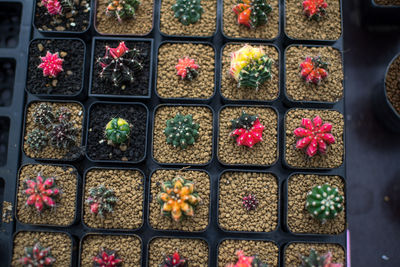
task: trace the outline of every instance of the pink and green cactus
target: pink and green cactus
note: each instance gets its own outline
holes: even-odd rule
[[[47,178],[43,177],[39,174],[36,178],[32,179],[28,179],[24,181],[25,187],[23,193],[27,196],[26,205],[29,206],[34,206],[36,210],[40,213],[46,208],[52,208],[56,207],[56,197],[60,195],[60,189],[56,185],[54,177],[49,177]]]
[[[108,5],[106,9],[106,15],[115,17],[121,24],[124,19],[127,19],[135,17],[136,11],[139,7],[141,3],[137,0],[108,0]]]
[[[106,188],[104,185],[100,185],[96,187],[94,187],[89,189],[89,196],[86,201],[90,207],[90,212],[93,214],[102,218],[107,214],[105,213],[112,213],[113,211],[114,205],[117,203],[118,199],[115,195],[114,190]]]
[[[112,267],[121,266],[123,260],[118,257],[115,251],[109,250],[102,248],[101,248],[97,256],[93,257],[93,266],[96,267]]]
[[[328,5],[325,0],[306,0],[302,2],[303,8],[303,12],[310,20],[313,19],[318,21],[323,17],[326,15],[326,10],[328,6]]]
[[[42,247],[39,241],[35,240],[34,243],[33,247],[25,247],[24,251],[25,255],[21,258],[18,259],[18,263],[25,267],[38,267],[53,266],[53,265],[56,261],[56,260],[51,254],[51,249]]]
[[[343,267],[343,264],[339,263],[332,263],[332,254],[331,252],[327,252],[327,253],[323,255],[319,255],[319,253],[312,248],[309,255],[307,256],[301,255],[301,257],[302,263],[298,266],[301,267]]]
[[[44,7],[46,7],[49,14],[53,16],[56,15],[62,15],[67,11],[73,10],[75,5],[74,0],[42,0],[41,3]]]
[[[238,146],[243,145],[252,148],[256,144],[263,141],[262,134],[263,134],[264,126],[261,124],[257,115],[249,115],[242,111],[242,115],[236,119],[231,121],[232,125],[232,130],[228,136],[234,137]]]
[[[301,76],[307,83],[311,83],[316,85],[320,84],[320,82],[328,77],[328,75],[327,68],[328,64],[322,60],[321,56],[317,56],[313,57],[309,56],[300,64],[301,72]]]
[[[59,53],[57,52],[53,54],[51,52],[47,51],[46,56],[42,57],[41,58],[41,64],[37,67],[43,70],[43,76],[46,77],[52,78],[57,77],[58,74],[63,71],[63,65],[64,59],[59,58]]]
[[[195,65],[195,60],[188,57],[184,57],[186,58],[179,59],[178,63],[175,67],[177,71],[177,75],[181,77],[182,80],[185,80],[183,79],[190,81],[198,76],[198,70],[199,66],[196,64]]]
[[[232,263],[225,266],[227,267],[266,267],[268,266],[267,263],[263,263],[257,256],[245,256],[244,252],[241,250],[240,250],[236,252],[237,258],[238,256],[238,260],[235,265]]]
[[[266,24],[268,20],[267,16],[272,10],[271,6],[267,2],[266,0],[238,0],[236,5],[233,7],[233,11],[237,16],[237,23],[253,29],[259,26]]]
[[[178,252],[177,251],[171,256],[165,256],[164,259],[163,263],[158,266],[162,267],[186,267],[188,266],[188,262],[187,259],[182,258]]]
[[[254,210],[258,207],[259,202],[255,195],[253,194],[248,194],[242,198],[242,202],[243,206],[247,211]]]
[[[200,128],[199,124],[194,122],[191,114],[185,115],[178,113],[175,117],[167,120],[166,125],[164,132],[166,139],[167,144],[171,144],[175,147],[179,147],[182,149],[186,149],[188,145],[193,145],[199,137],[199,128]]]

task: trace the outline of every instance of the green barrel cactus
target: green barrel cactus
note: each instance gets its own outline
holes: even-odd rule
[[[176,0],[176,2],[172,7],[173,12],[174,10],[174,15],[182,24],[187,26],[187,25],[196,23],[201,17],[201,16],[204,11],[201,5],[201,0]]]
[[[37,152],[41,151],[42,149],[48,145],[48,137],[45,131],[35,128],[32,132],[28,133],[27,138],[27,143],[31,149],[32,149]]]
[[[189,145],[193,145],[199,136],[199,124],[194,122],[191,114],[184,116],[179,113],[172,119],[168,119],[166,122],[166,127],[164,133],[166,136],[166,140],[167,144],[171,144],[175,147],[179,147],[185,149]]]
[[[121,118],[113,118],[112,120],[107,123],[105,131],[106,137],[112,144],[120,144],[124,143],[128,140],[130,133],[131,130],[128,122],[125,120]]]

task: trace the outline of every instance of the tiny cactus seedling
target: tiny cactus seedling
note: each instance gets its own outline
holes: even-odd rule
[[[113,118],[112,120],[107,123],[105,131],[106,136],[107,140],[113,144],[121,144],[126,142],[129,138],[130,132],[131,130],[128,122],[125,120],[121,118]]]
[[[47,8],[48,13],[51,15],[63,15],[64,11],[69,10],[73,10],[74,8],[74,0],[42,0],[41,2],[43,6]]]
[[[328,75],[327,68],[328,64],[325,62],[323,62],[320,56],[316,56],[314,57],[306,57],[306,59],[300,64],[301,72],[301,77],[308,83],[312,83],[318,85],[322,80],[326,79]]]
[[[267,267],[267,264],[262,262],[257,256],[245,256],[244,252],[241,250],[240,250],[236,252],[237,258],[238,256],[238,260],[235,265],[232,263],[225,266],[227,267]]]
[[[56,261],[56,259],[52,257],[51,253],[50,248],[43,248],[40,243],[36,239],[33,247],[25,247],[24,251],[25,255],[21,258],[18,259],[18,263],[25,267],[36,267],[53,266],[53,265]]]
[[[294,134],[298,139],[296,143],[296,149],[305,149],[305,153],[310,157],[312,157],[317,154],[318,151],[321,154],[325,154],[327,149],[327,145],[335,143],[335,137],[331,134],[332,126],[330,123],[322,123],[322,119],[317,115],[312,121],[307,118],[303,118],[301,123],[302,127],[300,127],[294,130]]]
[[[182,220],[185,216],[194,216],[194,211],[195,207],[199,204],[201,200],[198,194],[195,190],[193,182],[185,179],[178,175],[171,181],[165,181],[161,186],[161,192],[157,196],[157,200],[161,206],[161,214],[165,216],[171,217],[174,221],[178,222]]]
[[[101,79],[104,79],[112,83],[115,87],[119,87],[126,83],[133,83],[143,68],[143,66],[139,59],[141,57],[141,53],[137,48],[130,49],[126,46],[124,42],[120,42],[117,48],[112,48],[108,46],[105,47],[106,51],[104,57],[100,58],[97,60],[101,67],[101,71],[99,75]]]
[[[136,0],[108,0],[108,5],[106,9],[106,13],[107,15],[115,17],[121,24],[123,19],[133,18],[135,15],[138,8],[140,4],[140,1]]]
[[[55,120],[52,107],[46,103],[42,103],[36,107],[35,108],[32,115],[33,119],[35,123],[46,128],[50,128]]]
[[[242,202],[243,206],[247,211],[254,210],[257,208],[259,203],[255,195],[251,194],[250,194],[248,195],[247,195],[242,198]]]
[[[242,111],[242,115],[238,118],[232,121],[232,130],[229,135],[230,137],[234,137],[238,146],[244,145],[251,148],[257,143],[263,141],[262,134],[265,127],[261,124],[257,116],[249,115]]]
[[[343,267],[343,264],[337,263],[332,263],[332,253],[328,252],[324,255],[319,255],[317,251],[316,251],[312,248],[309,255],[307,256],[301,255],[301,257],[302,263],[298,266],[301,267]]]
[[[113,208],[116,203],[118,200],[113,190],[107,188],[103,185],[99,185],[101,186],[94,187],[89,189],[89,196],[87,200],[86,199],[86,203],[88,203],[90,207],[90,211],[92,214],[100,216],[100,217],[104,219],[105,213],[111,213],[113,212]]]
[[[43,70],[43,76],[46,77],[52,78],[56,77],[59,73],[63,71],[63,67],[62,67],[64,59],[59,58],[59,53],[57,52],[53,54],[50,52],[48,50],[45,57],[41,57],[41,64],[37,67]]]
[[[188,265],[188,261],[180,256],[178,252],[177,251],[171,256],[165,256],[164,259],[163,263],[158,266],[160,267],[187,267]]]
[[[164,133],[166,136],[166,140],[167,144],[171,144],[175,147],[179,147],[184,150],[188,145],[193,145],[199,136],[199,124],[194,122],[191,114],[184,116],[179,113],[172,119],[168,119],[166,122],[166,127]]]
[[[257,91],[261,85],[272,77],[271,68],[273,60],[269,58],[261,47],[256,48],[249,45],[245,45],[245,46],[231,54],[230,74],[238,83],[238,87],[246,87],[255,88]]]
[[[68,121],[71,119],[71,114],[72,116],[70,109],[69,109],[66,107],[60,107],[56,112],[56,117],[59,122]]]
[[[49,139],[50,145],[60,149],[67,149],[75,145],[77,140],[78,133],[78,129],[74,127],[74,123],[70,122],[64,120],[57,124],[53,124],[52,127],[51,131],[49,133]]]
[[[323,17],[325,16],[328,5],[325,1],[326,0],[304,0],[302,6],[303,4],[303,12],[310,20],[313,19],[318,21]]]
[[[272,10],[271,6],[267,2],[266,0],[238,0],[238,3],[234,6],[233,11],[237,16],[237,22],[250,28],[255,28],[259,26],[267,24],[267,16]]]
[[[28,133],[27,138],[27,143],[31,149],[32,149],[37,152],[40,152],[43,148],[47,146],[48,142],[48,138],[46,133],[43,130],[39,129],[34,129],[32,132]]]
[[[339,192],[338,188],[333,187],[327,184],[314,186],[311,191],[307,193],[306,206],[307,211],[311,214],[311,216],[319,220],[324,223],[328,220],[336,218],[339,213],[343,211],[343,202],[344,198]]]
[[[56,206],[56,202],[55,198],[60,194],[60,190],[56,186],[54,177],[43,178],[40,174],[34,179],[29,179],[25,180],[25,187],[24,193],[27,197],[26,204],[28,206],[34,206],[39,213],[42,212],[45,207],[53,208]]]
[[[93,257],[93,266],[96,267],[106,267],[121,266],[122,260],[117,255],[115,251],[109,250],[102,248],[101,247],[100,251],[97,256]]]
[[[177,75],[180,76],[182,80],[184,79],[190,81],[198,76],[198,70],[199,66],[196,64],[195,63],[194,59],[190,59],[189,57],[186,57],[182,59],[179,59],[178,63],[175,67],[177,71]]]
[[[187,25],[196,23],[201,17],[201,16],[204,11],[201,5],[201,0],[176,0],[176,2],[172,7],[173,12],[174,10],[174,15],[182,24],[187,26]]]

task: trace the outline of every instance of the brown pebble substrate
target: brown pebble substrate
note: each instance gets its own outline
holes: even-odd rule
[[[286,22],[285,31],[288,36],[295,39],[327,40],[337,40],[341,35],[341,23],[340,0],[326,0],[328,6],[326,10],[326,15],[318,21],[312,19],[311,21],[303,12],[302,1],[294,0],[285,0],[285,6]]]
[[[19,178],[19,183],[17,199],[17,216],[20,222],[31,224],[43,224],[65,226],[72,224],[75,218],[75,214],[77,187],[77,170],[71,167],[64,167],[52,165],[46,165],[37,164],[33,165],[27,165],[21,168]],[[60,195],[55,197],[56,202],[56,206],[54,209],[46,208],[40,213],[38,213],[34,206],[26,206],[27,197],[23,192],[26,187],[25,180],[30,179],[35,179],[40,174],[44,178],[54,177],[56,186],[61,191]]]
[[[248,106],[232,107],[229,106],[222,109],[219,116],[218,156],[218,158],[221,163],[229,165],[239,164],[250,165],[271,165],[278,159],[277,140],[277,114],[272,108],[257,106],[252,107]],[[235,139],[228,136],[232,130],[232,125],[231,121],[240,117],[243,110],[248,114],[254,115],[258,114],[260,123],[265,126],[263,133],[263,141],[256,144],[251,148],[244,146],[237,146]]]
[[[312,248],[322,255],[326,254],[328,251],[332,252],[332,263],[342,263],[346,267],[345,260],[345,251],[340,245],[336,244],[328,244],[306,243],[290,243],[286,248],[284,252],[284,262],[285,266],[298,266],[302,263],[300,255],[304,255],[308,257],[310,253],[310,249]]]
[[[260,26],[254,29],[251,29],[243,25],[237,24],[237,17],[233,11],[233,7],[237,4],[237,0],[225,0],[223,6],[223,30],[225,35],[229,37],[238,38],[248,38],[269,39],[273,39],[277,37],[279,32],[279,0],[268,0],[267,3],[272,7],[272,11],[267,15],[268,20],[266,25]]]
[[[153,147],[153,156],[156,161],[163,163],[174,163],[197,164],[205,164],[211,160],[212,154],[213,119],[212,111],[208,107],[202,106],[161,106],[155,111],[154,122]],[[164,130],[166,126],[166,121],[175,117],[179,113],[185,115],[192,114],[194,122],[200,125],[198,138],[194,145],[190,145],[185,149],[175,148],[170,144],[166,144],[166,137],[164,133]]]
[[[223,229],[233,231],[244,231],[267,232],[273,231],[277,227],[278,217],[278,186],[276,177],[270,173],[250,172],[226,172],[221,177],[219,183],[219,224]],[[259,202],[258,207],[254,210],[247,211],[242,204],[243,197],[247,196],[250,194],[254,195]]]
[[[297,168],[335,168],[343,164],[344,150],[344,142],[343,138],[344,126],[344,122],[343,115],[337,111],[332,110],[310,109],[293,109],[288,111],[285,117],[285,127],[286,135],[285,140],[286,144],[285,149],[285,159],[288,165]],[[308,157],[304,151],[295,148],[297,138],[293,133],[296,128],[301,127],[302,118],[308,118],[312,120],[317,115],[321,117],[324,123],[331,123],[333,127],[331,132],[335,139],[335,143],[328,146],[326,154],[323,155],[317,154],[311,158]]]
[[[121,24],[115,17],[106,15],[105,12],[109,2],[109,0],[96,0],[96,11],[95,26],[97,31],[102,34],[123,35],[146,35],[152,30],[153,26],[153,12],[154,0],[150,0],[140,1],[141,3],[136,12],[134,18],[124,19]]]
[[[70,267],[71,263],[72,251],[71,252],[72,243],[71,239],[68,235],[63,233],[41,232],[19,232],[14,239],[14,243],[12,261],[11,266],[22,266],[18,263],[18,259],[26,255],[24,252],[25,247],[31,247],[35,244],[35,240],[40,242],[41,246],[45,248],[50,247],[51,256],[56,259],[55,263],[51,266],[56,267]]]
[[[187,25],[183,25],[178,19],[174,17],[174,11],[171,9],[172,5],[176,3],[176,0],[161,0],[160,21],[160,31],[165,34],[169,35],[190,36],[212,36],[216,29],[216,20],[217,0],[205,0],[201,1],[201,5],[204,11],[200,19],[196,23]]]
[[[239,250],[243,250],[246,256],[252,256],[257,255],[260,260],[265,263],[270,267],[274,266],[278,266],[278,253],[279,249],[273,242],[253,240],[235,240],[230,239],[222,241],[219,245],[218,252],[218,267],[224,267],[228,264],[232,263],[236,263],[238,259],[235,253]]]
[[[82,126],[84,114],[83,110],[81,105],[76,103],[60,102],[32,102],[27,109],[25,121],[24,149],[25,154],[29,157],[33,158],[56,159],[73,159],[79,156],[81,153],[80,149],[82,141]],[[40,105],[41,103],[45,103],[52,107],[54,113],[58,108],[63,107],[67,107],[71,112],[71,117],[70,122],[74,122],[74,127],[77,128],[78,134],[76,141],[76,146],[69,149],[59,149],[52,146],[48,145],[38,152],[30,148],[27,142],[28,137],[28,133],[29,133],[36,128],[40,128],[35,124],[32,115],[36,107]],[[46,129],[42,129],[47,133]]]
[[[215,56],[213,47],[209,45],[188,43],[169,43],[162,45],[159,49],[158,60],[157,83],[157,87],[156,89],[160,97],[167,98],[196,98],[207,99],[212,97],[215,88]],[[198,71],[199,73],[197,77],[191,81],[183,80],[177,74],[175,67],[179,60],[185,57],[188,57],[195,60],[195,62],[199,67]]]
[[[387,96],[390,102],[400,116],[400,56],[399,55],[393,62],[390,66],[386,76],[385,83]]]
[[[203,267],[208,266],[209,259],[208,257],[209,253],[209,249],[207,244],[204,240],[198,239],[188,239],[180,238],[182,239],[172,238],[156,238],[151,241],[149,245],[148,260],[148,266],[155,267],[153,266],[158,266],[164,261],[164,256],[168,256],[172,255],[176,251],[178,251],[181,257],[187,259],[189,266],[198,267]]]
[[[396,6],[400,5],[400,0],[374,0],[374,2],[378,5],[393,6],[391,5]]]
[[[288,199],[287,222],[288,227],[292,232],[297,233],[326,234],[341,234],[346,228],[346,212],[345,208],[335,219],[329,220],[323,224],[318,220],[311,217],[309,213],[305,208],[305,205],[308,192],[311,191],[314,186],[328,184],[339,189],[339,193],[344,196],[345,185],[342,179],[338,176],[307,175],[297,174],[289,178],[288,185]],[[344,200],[343,206],[346,207]]]
[[[286,49],[286,75],[285,79],[286,83],[286,93],[291,100],[300,101],[313,101],[336,102],[343,97],[343,74],[342,57],[340,51],[331,47],[315,47],[293,46]],[[314,57],[315,56],[321,56],[322,60],[328,63],[327,71],[329,76],[317,85],[310,83],[306,83],[300,74],[301,70],[300,65],[308,56]]]
[[[195,231],[200,231],[205,230],[208,225],[209,221],[210,191],[210,177],[206,172],[200,171],[188,171],[166,170],[156,170],[151,177],[151,190],[149,214],[149,219],[151,227],[155,229],[170,230]],[[189,217],[183,218],[181,222],[176,222],[169,217],[163,216],[161,214],[161,207],[157,199],[157,195],[161,192],[160,188],[163,182],[173,180],[177,175],[181,175],[186,179],[194,182],[195,187],[195,191],[197,191],[202,201],[199,205],[195,207],[195,212],[193,217]]]
[[[277,98],[279,93],[279,55],[277,49],[273,46],[264,45],[262,46],[264,50],[269,57],[274,60],[274,62],[271,67],[272,78],[259,87],[258,92],[256,89],[248,87],[238,87],[237,81],[231,76],[229,72],[231,60],[231,53],[235,52],[244,46],[244,44],[227,44],[223,50],[222,66],[221,75],[221,92],[222,96],[228,99],[233,100],[254,100],[271,101]],[[257,44],[252,46],[258,46]]]
[[[85,190],[83,202],[90,196],[89,193],[90,188],[96,187],[102,185],[109,189],[112,189],[118,199],[117,203],[113,206],[113,213],[106,213],[103,220],[90,212],[90,206],[86,203],[84,204],[83,219],[84,223],[88,226],[94,228],[119,229],[135,229],[141,227],[143,220],[143,200],[144,190],[143,186],[144,178],[142,173],[136,170],[122,169],[93,169],[88,171],[85,177]]]
[[[83,238],[81,249],[81,259],[80,266],[85,267],[93,267],[93,257],[97,256],[101,248],[112,250],[116,252],[117,256],[123,260],[123,266],[140,266],[141,262],[141,240],[137,236],[131,235],[108,235],[90,234]]]

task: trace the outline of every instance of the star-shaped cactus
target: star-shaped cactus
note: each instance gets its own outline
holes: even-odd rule
[[[44,178],[39,174],[35,179],[29,179],[25,180],[26,189],[23,191],[28,197],[26,201],[26,205],[30,206],[34,206],[38,212],[42,212],[45,207],[54,208],[56,205],[55,197],[60,194],[60,190],[56,186],[54,177]]]
[[[234,137],[238,146],[244,145],[251,148],[257,143],[263,141],[262,134],[265,127],[260,123],[258,116],[249,115],[242,111],[242,115],[237,119],[232,121],[232,130],[229,136]]]
[[[52,78],[57,76],[59,73],[63,71],[63,67],[62,67],[64,59],[59,58],[59,53],[57,52],[53,54],[50,52],[48,50],[45,57],[41,57],[41,64],[37,67],[43,69],[43,76]]]
[[[238,256],[238,260],[235,265],[232,263],[225,266],[227,267],[267,267],[267,264],[262,262],[257,256],[245,256],[244,252],[241,250],[240,250],[236,252],[237,258]]]
[[[308,257],[301,255],[301,257],[302,263],[298,266],[301,267],[343,267],[343,264],[337,263],[332,263],[332,253],[328,252],[324,255],[319,255],[319,253],[312,248]]]
[[[26,267],[36,267],[52,266],[56,259],[52,257],[50,250],[50,248],[43,248],[39,242],[35,240],[35,243],[33,247],[25,247],[25,256],[24,256],[17,261],[23,266]]]
[[[326,12],[326,7],[327,9],[328,5],[325,1],[326,0],[304,0],[302,6],[303,4],[303,12],[311,21],[311,19],[320,20],[321,17],[325,16]]]
[[[321,57],[319,56],[312,57],[308,56],[300,65],[301,71],[301,77],[308,83],[312,83],[318,85],[320,82],[328,77],[327,67],[328,65],[327,63],[322,61]]]
[[[122,259],[121,259],[117,256],[115,251],[109,250],[102,248],[101,247],[100,251],[96,257],[93,257],[93,266],[96,267],[109,267],[120,266],[122,262]]]
[[[164,262],[159,266],[162,267],[187,267],[188,265],[188,261],[180,256],[178,252],[177,251],[171,256],[165,256],[164,258]]]
[[[175,67],[177,71],[177,75],[181,77],[182,81],[184,79],[190,81],[198,76],[198,69],[199,67],[196,63],[195,65],[195,60],[188,57],[184,57],[186,58],[179,59],[178,63]]]

